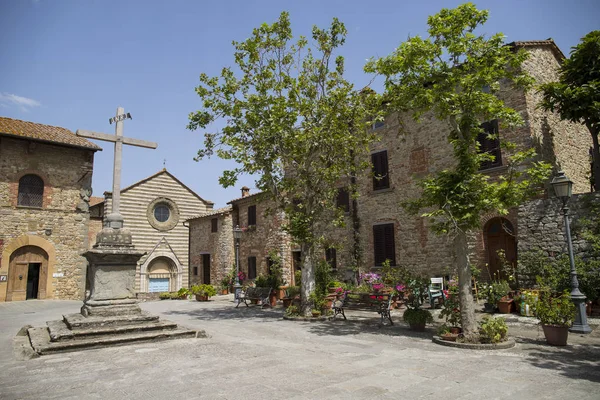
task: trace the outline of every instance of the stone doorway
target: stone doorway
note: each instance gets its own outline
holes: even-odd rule
[[[487,223],[484,229],[487,251],[489,280],[508,279],[508,274],[502,269],[502,261],[498,253],[499,250],[504,250],[507,263],[514,268],[517,260],[517,250],[514,227],[506,218],[494,218]]]
[[[164,292],[175,291],[177,286],[176,281],[177,272],[171,260],[166,257],[157,257],[151,261],[148,267],[148,292]]]
[[[6,301],[19,301],[31,299],[44,299],[47,297],[46,288],[48,277],[48,254],[41,248],[34,246],[24,246],[14,251],[10,257]]]
[[[210,254],[202,254],[202,258],[203,278],[203,283],[206,284],[211,284],[211,263]]]

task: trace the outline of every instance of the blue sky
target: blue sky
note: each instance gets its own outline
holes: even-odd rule
[[[4,0],[0,0],[0,55],[0,115],[9,117],[65,127],[73,131],[79,128],[114,134],[114,126],[107,122],[121,105],[134,119],[125,123],[124,135],[157,142],[159,147],[155,150],[124,146],[122,185],[127,186],[160,170],[165,159],[167,169],[204,198],[213,201],[218,208],[240,195],[239,188],[244,184],[253,189],[254,183],[250,176],[241,180],[235,188],[222,189],[217,178],[230,164],[217,158],[195,162],[193,158],[202,143],[202,132],[186,130],[188,114],[198,109],[200,102],[194,90],[201,72],[216,76],[222,68],[233,64],[231,41],[247,39],[253,28],[264,22],[274,22],[283,10],[290,11],[294,35],[309,35],[312,25],[327,27],[334,16],[345,23],[349,33],[341,54],[346,57],[347,78],[358,86],[364,86],[372,78],[361,71],[367,58],[387,55],[410,35],[426,34],[426,18],[444,7],[455,7],[460,1],[307,1],[198,1]],[[503,32],[509,41],[553,38],[565,54],[589,31],[600,28],[600,8],[598,0],[544,0],[480,1],[475,5],[490,10],[490,18],[482,31],[489,33]],[[105,150],[96,154],[93,183],[94,195],[99,196],[106,190],[111,190],[113,150],[109,143],[97,142]]]

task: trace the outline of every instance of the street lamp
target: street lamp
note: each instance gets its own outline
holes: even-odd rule
[[[237,226],[233,229],[233,236],[235,240],[236,272],[234,290],[234,297],[237,303],[239,300],[241,290],[241,286],[239,280],[239,274],[240,268],[239,263],[240,241],[243,232],[239,225],[235,225]]]
[[[567,177],[563,171],[559,171],[553,179],[551,183],[557,197],[561,198],[563,205],[562,207],[565,225],[570,265],[571,287],[571,298],[576,308],[576,313],[575,320],[570,330],[571,332],[585,334],[590,333],[591,329],[587,323],[585,304],[586,297],[579,289],[577,274],[575,267],[568,213],[568,209],[567,203],[572,194],[572,188],[573,182]]]

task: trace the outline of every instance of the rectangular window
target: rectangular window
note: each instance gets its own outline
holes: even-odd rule
[[[339,188],[338,190],[337,199],[336,203],[337,207],[343,209],[345,213],[349,213],[350,209],[350,197],[348,189],[344,187],[345,188]]]
[[[390,224],[374,225],[373,227],[374,249],[374,256],[375,266],[381,266],[386,260],[390,260],[390,265],[396,265],[395,250],[394,227],[394,223]]]
[[[211,218],[211,232],[213,232],[213,233],[218,231],[218,220],[217,218],[213,218],[212,220]]]
[[[334,248],[327,248],[325,254],[326,260],[327,262],[330,266],[333,272],[337,270],[337,260],[336,249]]]
[[[256,205],[253,205],[248,207],[248,226],[251,226],[256,225]]]
[[[485,161],[481,163],[480,170],[482,170],[502,166],[502,161],[500,143],[498,129],[498,123],[497,119],[492,121],[486,122],[481,125],[484,131],[479,134],[477,140],[479,144],[479,153],[487,153],[495,157],[494,160]],[[494,135],[491,138],[490,135]]]
[[[193,275],[196,276],[198,275],[198,267],[196,266],[194,267],[193,268]]]
[[[255,279],[257,275],[256,266],[256,257],[248,257],[248,279]]]
[[[389,188],[389,183],[388,162],[387,151],[382,151],[380,152],[374,153],[371,155],[373,168],[373,190],[378,190],[385,189]]]

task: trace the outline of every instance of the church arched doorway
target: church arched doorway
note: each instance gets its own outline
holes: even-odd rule
[[[32,299],[44,299],[47,297],[48,265],[48,255],[46,251],[36,246],[29,245],[17,249],[10,255],[6,301],[16,301]]]
[[[515,237],[515,232],[512,224],[506,218],[492,218],[485,226],[484,230],[487,248],[487,252],[489,280],[508,279],[508,275],[502,266],[503,261],[498,252],[503,249],[505,258],[511,269],[516,267],[517,255],[517,249]]]
[[[176,290],[177,282],[177,269],[172,260],[167,257],[162,256],[154,259],[149,263],[147,277],[148,275],[148,292],[167,292]]]

